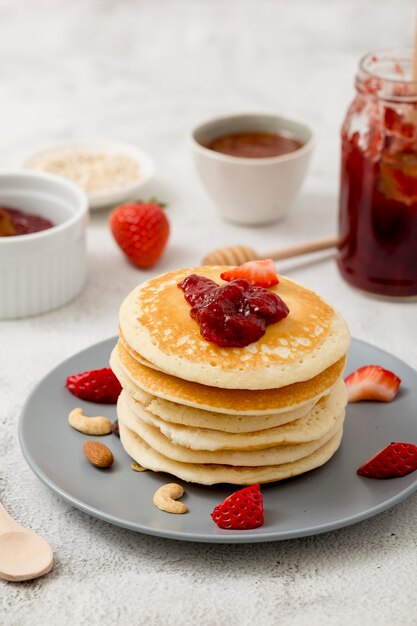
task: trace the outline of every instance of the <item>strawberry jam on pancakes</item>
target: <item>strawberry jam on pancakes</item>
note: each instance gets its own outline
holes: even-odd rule
[[[244,347],[260,339],[264,334],[268,325],[284,319],[289,314],[289,309],[283,300],[273,292],[263,287],[253,286],[245,279],[233,280],[227,284],[219,286],[216,282],[210,279],[193,273],[177,285],[184,291],[184,297],[191,306],[190,316],[200,325],[201,335],[208,341],[215,343],[222,347]]]
[[[40,216],[24,212],[18,209],[0,207],[0,236],[16,236],[30,234],[45,230],[53,227],[54,225],[51,221]]]

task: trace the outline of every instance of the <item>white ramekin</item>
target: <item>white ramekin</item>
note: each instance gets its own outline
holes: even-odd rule
[[[83,191],[75,185],[59,177],[47,174],[23,171],[1,171],[0,176],[0,206],[15,208],[50,219],[56,226],[37,233],[18,236],[0,237],[0,319],[17,318],[39,314],[61,306],[75,297],[81,290],[85,282],[85,233],[88,217],[87,199]]]
[[[276,115],[266,114],[238,114],[215,118],[198,125],[191,133],[191,142],[194,161],[200,179],[207,193],[223,218],[232,222],[249,225],[266,224],[280,219],[285,216],[300,189],[308,167],[314,142],[312,129],[305,124]],[[266,132],[289,133],[299,138],[303,144],[301,148],[280,156],[264,158],[245,158],[226,155],[212,150],[206,147],[212,140],[220,136],[245,131],[262,131]]]

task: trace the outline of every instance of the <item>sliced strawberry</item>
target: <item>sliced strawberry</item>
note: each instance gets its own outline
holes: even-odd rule
[[[235,279],[243,278],[253,285],[265,287],[269,287],[279,283],[278,277],[273,260],[271,259],[267,259],[263,260],[257,260],[246,262],[241,265],[226,271],[221,274],[221,278],[226,281],[229,282]]]
[[[417,446],[411,443],[393,442],[368,460],[357,469],[357,474],[368,477],[381,479],[382,478],[400,477],[410,473],[417,469]]]
[[[388,402],[393,400],[397,393],[401,382],[401,380],[396,374],[377,365],[369,365],[360,368],[346,377],[345,382],[348,392],[348,402],[352,403],[363,400],[372,400]]]
[[[263,525],[264,521],[263,508],[263,500],[259,484],[249,486],[235,492],[227,498],[212,511],[211,517],[218,526],[223,529],[228,529],[243,530],[256,528]]]
[[[72,394],[84,400],[98,403],[115,404],[122,389],[118,380],[110,368],[104,368],[76,374],[69,376],[66,381],[66,387]]]

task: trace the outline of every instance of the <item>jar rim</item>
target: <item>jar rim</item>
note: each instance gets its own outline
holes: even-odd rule
[[[356,76],[356,86],[363,93],[374,96],[380,99],[402,102],[417,101],[417,81],[413,76],[414,51],[410,48],[390,48],[368,52],[362,56],[359,62],[359,70]]]

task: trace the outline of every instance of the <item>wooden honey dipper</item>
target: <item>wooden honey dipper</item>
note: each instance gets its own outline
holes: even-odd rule
[[[280,260],[299,256],[315,252],[324,250],[338,246],[339,241],[336,236],[318,239],[263,253],[258,253],[250,247],[237,245],[217,249],[207,254],[203,260],[203,265],[238,265],[251,260],[256,260],[268,258],[275,260]]]

